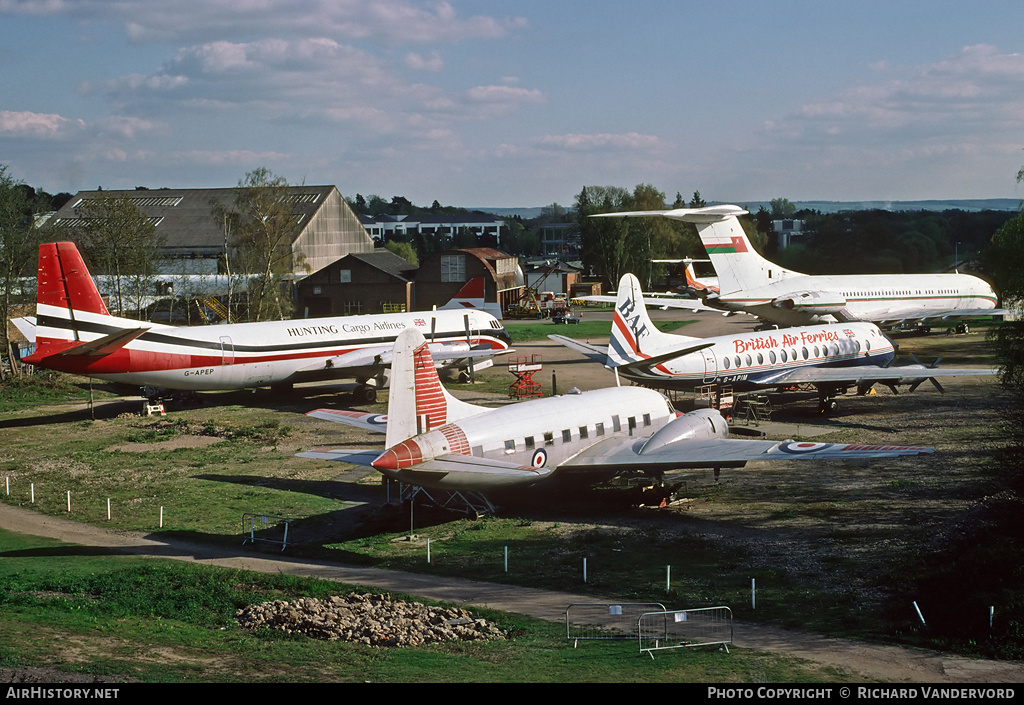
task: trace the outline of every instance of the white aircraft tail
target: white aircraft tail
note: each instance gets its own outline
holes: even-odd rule
[[[736,215],[729,214],[714,218],[700,215],[678,218],[695,223],[698,233],[718,276],[718,284],[721,295],[733,294],[737,292],[753,290],[799,273],[784,268],[762,257],[750,243]]]
[[[481,413],[485,408],[458,400],[449,394],[440,381],[427,343],[423,335],[417,329],[407,328],[398,335],[395,341],[391,372],[388,411],[388,420],[385,444],[390,448],[412,437],[449,423]]]
[[[684,208],[660,211],[640,211],[598,214],[591,217],[637,217],[658,216],[694,223],[718,276],[718,287],[723,297],[739,292],[753,290],[790,276],[800,276],[800,273],[788,270],[765,259],[751,245],[738,219],[748,211],[733,205],[718,205],[701,208]]]
[[[656,328],[650,318],[645,306],[640,283],[634,275],[627,273],[620,278],[608,349],[606,366],[612,368],[645,360],[668,349],[677,348],[684,342],[696,340],[695,338],[665,333]]]

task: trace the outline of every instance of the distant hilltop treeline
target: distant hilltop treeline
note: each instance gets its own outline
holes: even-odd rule
[[[875,210],[898,211],[934,211],[959,210],[968,212],[995,211],[1016,211],[1021,208],[1022,200],[1009,198],[990,199],[909,200],[869,201],[792,201],[797,210],[812,210],[827,214],[845,211]],[[491,208],[480,207],[470,209],[507,217],[519,216],[525,220],[530,220],[541,216],[544,207],[500,208]],[[771,204],[767,201],[731,201],[734,205],[739,205],[755,213],[762,207],[771,211]],[[720,202],[714,201],[707,204],[714,205]]]

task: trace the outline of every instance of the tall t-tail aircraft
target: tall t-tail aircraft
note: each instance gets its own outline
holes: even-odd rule
[[[467,309],[182,327],[111,317],[74,243],[48,243],[40,245],[36,323],[20,322],[35,339],[36,351],[23,361],[38,366],[148,388],[154,396],[161,390],[205,391],[288,385],[305,381],[356,379],[358,397],[373,402],[391,361],[393,342],[400,331],[413,326],[429,336],[431,353],[437,365],[457,368],[490,366],[492,356],[508,351],[511,340],[501,323],[487,312]]]
[[[717,410],[704,409],[684,414],[676,413],[662,393],[641,387],[616,387],[532,400],[495,408],[473,405],[454,398],[444,389],[430,360],[428,345],[419,329],[407,329],[396,340],[387,415],[325,409],[309,412],[310,416],[385,433],[385,450],[332,450],[303,452],[299,456],[341,461],[375,468],[387,477],[428,491],[451,493],[477,511],[493,508],[484,492],[537,485],[565,477],[591,483],[636,470],[659,478],[667,471],[690,468],[741,467],[750,461],[812,459],[823,460],[912,456],[935,452],[934,448],[730,439],[728,425]],[[454,506],[450,495],[441,504]]]
[[[954,320],[1008,313],[1003,309],[997,309],[997,295],[988,283],[978,277],[957,273],[907,274],[809,275],[786,269],[762,257],[751,245],[737,218],[748,212],[734,205],[721,205],[712,207],[598,214],[591,217],[662,217],[694,223],[718,276],[719,293],[708,292],[703,300],[707,305],[726,311],[745,311],[775,324],[789,326],[823,322],[872,321],[885,328],[906,323]],[[658,303],[686,308],[685,304]]]
[[[832,412],[838,407],[834,397],[854,388],[863,395],[877,382],[896,390],[898,386],[908,385],[912,392],[927,379],[942,392],[937,377],[997,375],[997,369],[923,367],[919,364],[892,366],[896,354],[891,340],[872,322],[854,322],[736,334],[705,339],[661,332],[654,326],[647,312],[637,277],[627,273],[620,280],[607,349],[554,334],[548,337],[599,362],[632,382],[656,388],[690,390],[703,385],[730,385],[734,391],[767,390],[811,384],[819,391],[820,412]]]

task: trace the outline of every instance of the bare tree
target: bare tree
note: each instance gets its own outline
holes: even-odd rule
[[[144,297],[152,293],[155,270],[155,260],[164,239],[157,234],[155,224],[135,204],[129,195],[118,196],[102,192],[97,197],[84,199],[74,210],[81,220],[78,230],[82,245],[92,264],[98,271],[110,277],[116,308],[122,315],[126,308],[126,299],[130,300],[133,308],[139,311],[140,319],[144,308]]]

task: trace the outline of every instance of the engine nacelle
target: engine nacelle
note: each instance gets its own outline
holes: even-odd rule
[[[657,449],[680,440],[702,440],[727,437],[729,432],[728,425],[717,409],[700,409],[677,417],[651,436],[639,451],[640,455]]]
[[[790,293],[776,298],[772,302],[773,308],[821,314],[837,313],[846,307],[847,302],[845,297],[833,292],[820,292],[807,290]]]

